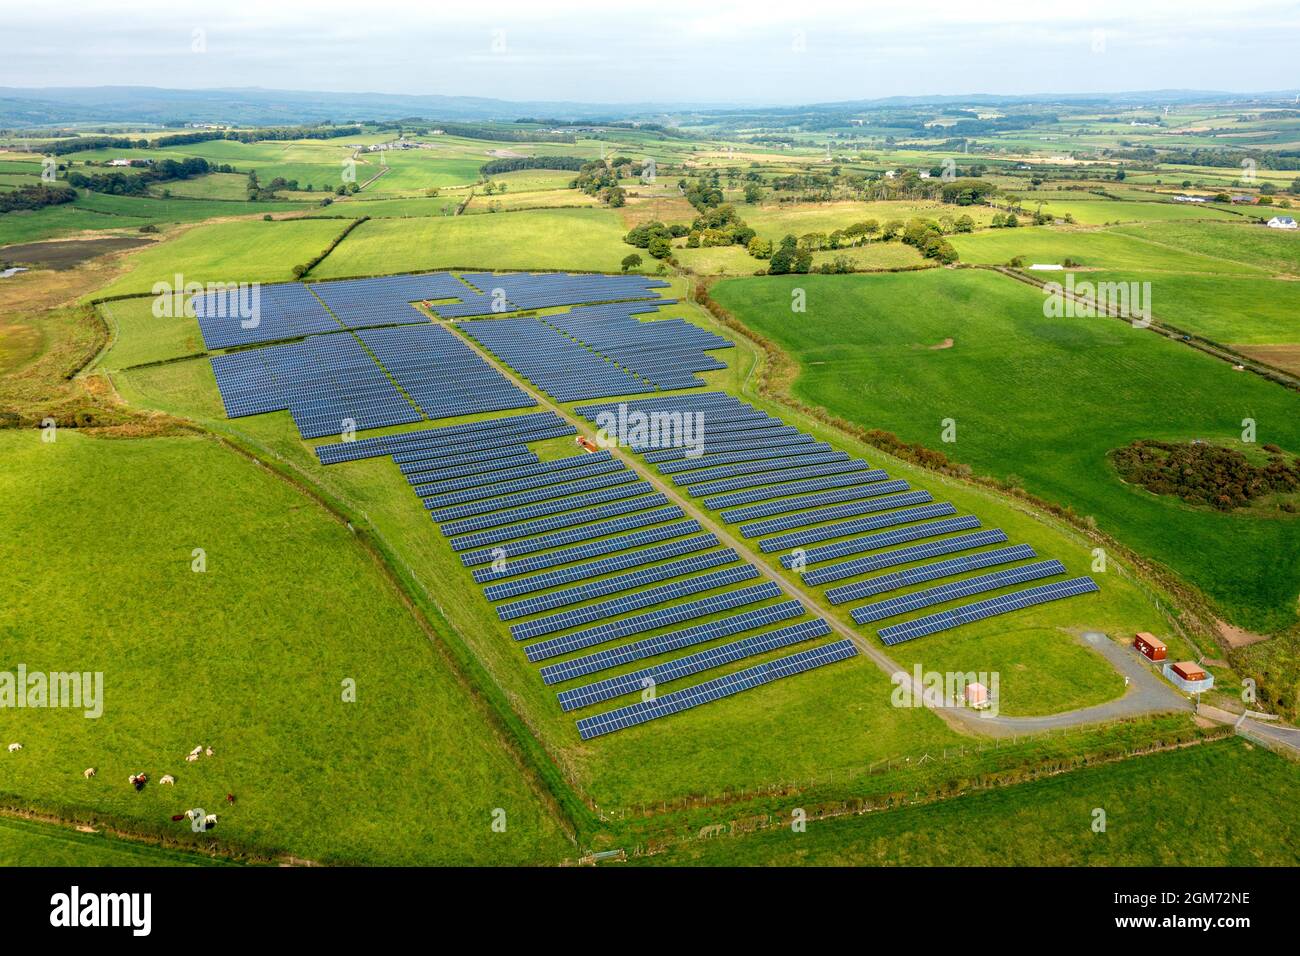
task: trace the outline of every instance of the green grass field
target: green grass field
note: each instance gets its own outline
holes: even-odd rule
[[[1154,317],[1176,327],[1221,343],[1240,345],[1272,345],[1300,343],[1300,282],[1264,277],[1251,277],[1126,273],[1076,274],[1075,281],[1108,282],[1150,282],[1151,304]]]
[[[802,834],[786,826],[748,835],[722,836],[676,846],[662,854],[633,861],[652,865],[769,866],[1090,866],[1294,866],[1300,863],[1300,825],[1291,809],[1300,795],[1300,766],[1236,738],[1080,770],[1050,779],[949,799],[936,804],[808,823]],[[1094,811],[1105,811],[1105,832],[1093,832]]]
[[[4,816],[0,821],[0,867],[116,867],[203,866],[222,865],[222,859],[198,853],[178,851],[113,837],[100,833],[86,833],[67,827]]]
[[[1026,263],[1062,263],[1069,257],[1083,267],[1143,272],[1166,271],[1224,274],[1261,274],[1263,270],[1247,263],[1145,240],[1156,226],[1122,227],[1106,230],[1043,226],[990,230],[973,234],[948,237],[964,262],[979,264],[1005,264],[1015,257],[1023,257]],[[1200,228],[1184,224],[1176,224],[1179,229]],[[1224,228],[1250,228],[1233,225]]]
[[[559,828],[424,632],[346,528],[293,488],[208,438],[95,439],[67,430],[47,444],[34,431],[0,431],[6,468],[0,474],[0,519],[7,530],[0,553],[16,590],[50,599],[6,604],[0,611],[0,634],[6,635],[5,669],[103,672],[103,716],[94,720],[68,709],[24,710],[7,717],[7,733],[25,748],[0,764],[0,792],[78,820],[93,815],[201,845],[207,838],[324,861],[514,863],[551,861],[567,851]],[[220,828],[206,838],[169,819],[194,805],[220,813]],[[216,756],[189,764],[182,758],[198,743],[213,746]],[[144,770],[155,781],[139,794],[128,785],[127,775]],[[507,812],[507,832],[492,832],[492,812],[499,807]],[[118,488],[112,509],[91,489]],[[196,547],[207,555],[203,574],[190,569]],[[344,681],[355,681],[355,702],[343,700]],[[155,783],[166,772],[177,776],[174,788]],[[94,766],[98,776],[83,780],[82,769]],[[224,807],[225,794],[235,793],[237,805]]]
[[[1255,629],[1278,629],[1294,623],[1300,580],[1300,521],[1289,515],[1227,514],[1199,510],[1122,485],[1107,463],[1106,453],[1137,438],[1238,440],[1245,417],[1257,420],[1259,440],[1300,451],[1300,423],[1294,394],[1185,347],[1113,319],[1045,319],[1041,293],[999,275],[966,270],[933,270],[896,275],[779,277],[727,280],[714,287],[715,298],[736,316],[789,351],[804,368],[793,390],[800,398],[867,427],[885,428],[1001,479],[1019,475],[1028,490],[1096,518],[1102,529],[1169,565],[1216,600],[1232,620]],[[807,289],[807,315],[790,314],[791,291],[796,287]],[[956,420],[956,443],[940,441],[944,419]],[[951,337],[951,348],[933,348]]]
[[[620,260],[632,250],[621,241],[626,230],[614,211],[605,209],[562,209],[414,220],[373,221],[362,224],[312,273],[313,279],[378,274],[460,266],[508,269],[540,269],[563,268],[597,271],[618,271]]]
[[[318,255],[350,224],[348,220],[303,219],[271,222],[256,220],[198,225],[178,236],[143,250],[131,257],[129,270],[110,285],[98,292],[97,297],[149,292],[157,281],[174,283],[176,274],[183,276],[185,282],[286,281],[291,279],[293,267]]]

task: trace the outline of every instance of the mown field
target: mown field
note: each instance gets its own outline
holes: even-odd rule
[[[92,720],[70,709],[16,711],[6,719],[7,734],[25,748],[0,764],[0,793],[78,820],[96,817],[201,845],[208,840],[324,861],[518,863],[550,861],[567,851],[561,829],[389,583],[344,527],[303,494],[208,437],[103,440],[64,430],[49,444],[34,431],[2,431],[0,437],[6,467],[0,474],[1,559],[17,592],[49,599],[7,603],[0,611],[6,669],[102,672],[104,716]],[[207,837],[169,819],[194,805],[220,813],[221,824]],[[214,748],[215,756],[191,764],[183,759],[197,743]],[[127,775],[144,771],[155,781],[139,794],[128,785]],[[492,811],[507,810],[507,832],[492,832]],[[206,571],[191,570],[196,547],[205,553]],[[344,681],[355,681],[355,702],[344,701]],[[165,772],[176,775],[175,787],[156,785]]]
[[[1028,490],[1096,519],[1102,529],[1170,566],[1211,596],[1233,620],[1250,628],[1277,629],[1294,623],[1300,579],[1300,520],[1288,515],[1229,514],[1200,509],[1124,486],[1108,464],[1106,453],[1139,438],[1240,440],[1243,418],[1258,422],[1258,440],[1300,452],[1300,422],[1294,394],[1256,377],[1234,372],[1227,364],[1114,319],[1046,319],[1041,293],[1004,277],[977,271],[934,270],[899,275],[778,277],[727,280],[714,287],[715,299],[741,320],[786,349],[802,366],[794,394],[843,417],[936,448],[986,474],[1021,481]],[[807,290],[807,315],[790,314],[791,293],[796,286]],[[944,419],[956,420],[956,443],[941,442]]]
[[[1290,809],[1300,797],[1300,766],[1236,738],[1080,770],[1050,779],[943,801],[937,804],[808,823],[803,834],[784,827],[747,835],[718,837],[677,846],[660,855],[633,860],[648,865],[771,866],[1091,866],[1294,866],[1300,863],[1300,824]],[[1105,833],[1092,829],[1096,809],[1105,811]]]

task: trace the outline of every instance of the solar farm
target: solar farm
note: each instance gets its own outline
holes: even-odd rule
[[[408,275],[269,287],[254,327],[246,329],[233,293],[196,297],[194,310],[212,354],[210,363],[228,418],[287,410],[303,439],[332,439],[313,448],[321,466],[388,458],[488,603],[522,657],[588,741],[855,657],[864,639],[886,648],[987,618],[1099,590],[1092,577],[1068,577],[1065,566],[926,491],[724,392],[709,390],[701,374],[725,369],[730,340],[685,320],[657,315],[677,301],[657,296],[664,283],[638,276],[473,273]],[[694,421],[698,441],[665,441],[661,434],[617,436],[602,449],[578,433],[617,420],[680,422]],[[534,448],[571,437],[573,452],[543,459]],[[358,436],[359,432],[471,417],[473,421]],[[847,617],[829,618],[821,608],[842,608]]]

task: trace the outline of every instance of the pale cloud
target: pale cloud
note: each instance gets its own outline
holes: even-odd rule
[[[71,0],[60,5],[53,20],[47,6],[9,2],[0,19],[0,86],[143,85],[188,88],[245,86],[619,102],[646,101],[819,102],[900,94],[1086,92],[1165,88],[1260,90],[1284,88],[1296,82],[1291,68],[1300,6],[1266,0],[1156,0],[1027,5],[1021,0],[929,0],[921,5],[896,2],[685,0],[622,4],[599,0],[498,0],[491,4],[337,0],[273,3],[266,0]],[[1090,47],[1095,30],[1105,31],[1106,53],[1099,58]],[[204,31],[206,53],[190,52],[194,30]],[[493,31],[504,31],[505,50],[493,49]],[[807,47],[800,53],[791,41],[797,30]]]

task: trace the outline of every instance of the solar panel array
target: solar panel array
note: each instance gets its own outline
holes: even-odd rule
[[[293,284],[262,285],[254,284],[194,294],[189,301],[207,349],[222,349],[304,337],[308,335],[339,331],[340,325],[305,285]]]
[[[578,414],[620,436],[622,424],[640,413],[642,418],[693,416],[697,426],[687,442],[664,443],[665,430],[624,443],[673,482],[745,537],[754,538],[761,552],[778,555],[783,567],[798,571],[807,586],[827,586],[826,599],[836,605],[900,589],[906,593],[850,609],[850,615],[860,625],[981,593],[1067,572],[1061,562],[1050,560],[1018,565],[1037,555],[1027,544],[996,548],[1009,540],[1001,529],[983,529],[977,516],[959,515],[951,503],[934,501],[932,495],[827,445],[722,392],[579,406]],[[1001,565],[1017,565],[915,591],[913,586]],[[988,607],[1009,610],[1022,605],[994,600]],[[956,554],[960,556],[938,561],[930,559]],[[1068,594],[1087,592],[1081,585]]]
[[[521,646],[526,660],[539,665],[544,682],[560,683],[625,663],[645,660],[659,682],[679,680],[830,635],[826,621],[809,617],[802,603],[783,599],[781,588],[705,531],[607,450],[579,453],[543,462],[526,445],[538,436],[572,432],[557,415],[541,412],[321,446],[319,458],[327,463],[390,455],[425,506]],[[625,678],[588,694],[586,700],[561,692],[562,708],[584,707],[640,690],[640,675],[634,685]],[[700,644],[703,648],[680,659],[652,660]],[[746,636],[730,645],[709,646],[736,634]],[[499,458],[484,457],[484,445]]]
[[[815,616],[607,450],[543,461],[529,444],[576,434],[572,425],[551,412],[522,413],[359,440],[350,431],[531,407],[536,404],[448,327],[429,322],[410,303],[425,300],[440,318],[507,314],[458,322],[461,330],[533,384],[564,402],[700,387],[699,374],[726,366],[708,353],[732,343],[680,319],[643,321],[664,303],[653,290],[665,284],[637,276],[433,273],[271,287],[269,324],[234,330],[217,313],[241,303],[206,296],[198,306],[205,337],[245,346],[293,338],[300,340],[212,357],[228,415],[289,410],[305,438],[343,432],[346,440],[316,448],[324,465],[381,456],[392,460],[539,673],[567,712],[638,694],[642,699],[577,720],[584,740],[631,727],[854,656],[852,641],[830,640],[833,625]],[[889,645],[1024,607],[1098,590],[1086,576],[1017,590],[1019,585],[1065,575],[1065,566],[980,525],[980,520],[725,393],[699,392],[584,405],[577,412],[626,447],[811,587],[824,587],[832,605],[868,600],[848,612],[859,626],[902,617],[877,633]],[[981,593],[994,595],[975,603],[916,615]],[[540,317],[509,314],[557,306],[578,307]],[[698,676],[704,681],[660,694],[658,686]]]
[[[422,414],[408,401],[350,332],[313,336],[296,343],[278,345],[211,357],[211,365],[229,418],[287,409],[305,439],[421,421]]]

